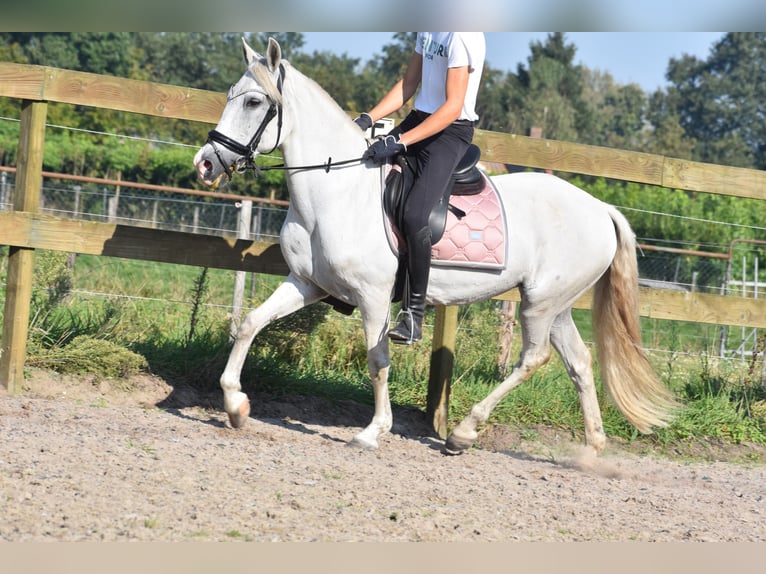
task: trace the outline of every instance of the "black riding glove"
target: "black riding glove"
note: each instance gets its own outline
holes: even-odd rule
[[[379,164],[385,163],[386,159],[401,153],[406,152],[406,145],[392,135],[389,135],[377,140],[364,152],[362,159],[370,159]]]
[[[360,116],[353,120],[359,126],[362,131],[366,131],[373,125],[373,121],[370,115],[366,113],[361,113]]]

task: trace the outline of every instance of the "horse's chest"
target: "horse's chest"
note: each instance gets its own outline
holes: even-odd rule
[[[311,274],[312,248],[311,236],[305,226],[295,221],[288,218],[281,230],[280,235],[280,244],[282,252],[286,262],[293,273],[306,276]]]
[[[310,231],[305,226],[295,222],[289,222],[283,227],[280,238],[283,254],[288,265],[293,273],[306,277],[313,277],[334,272],[348,264],[340,262],[351,250],[348,244],[344,246],[333,234],[320,233],[317,229]]]

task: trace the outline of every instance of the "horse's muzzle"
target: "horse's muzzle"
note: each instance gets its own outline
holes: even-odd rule
[[[221,179],[226,173],[221,173],[216,176],[214,169],[214,163],[205,157],[205,148],[204,147],[198,151],[194,158],[193,163],[199,179],[202,183],[217,190]]]

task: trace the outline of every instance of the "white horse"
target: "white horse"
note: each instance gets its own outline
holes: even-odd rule
[[[381,204],[380,168],[357,159],[342,166],[326,159],[360,158],[368,143],[360,129],[323,89],[282,59],[279,44],[271,38],[264,57],[244,43],[246,72],[231,89],[220,122],[193,160],[200,179],[211,187],[252,161],[255,155],[278,147],[284,156],[291,202],[280,236],[281,249],[291,272],[270,297],[243,319],[220,383],[224,394],[224,407],[234,428],[243,425],[250,413],[249,399],[241,390],[240,374],[252,340],[267,324],[328,296],[360,308],[375,403],[372,422],[354,437],[351,444],[376,449],[379,437],[392,429],[392,415],[387,383],[390,365],[387,333],[397,262],[384,231],[386,223]],[[558,351],[578,392],[584,419],[586,445],[599,452],[606,442],[593,376],[591,355],[575,327],[571,313],[572,303],[593,286],[593,314],[597,353],[606,390],[626,418],[642,433],[668,424],[677,405],[673,396],[658,380],[641,349],[637,297],[637,270],[635,237],[625,218],[615,209],[554,175],[521,172],[491,178],[502,195],[508,227],[507,263],[503,271],[434,267],[431,272],[427,298],[428,304],[459,305],[488,299],[518,286],[521,294],[520,323],[523,344],[520,357],[511,373],[454,428],[445,445],[445,453],[459,453],[470,447],[478,437],[477,430],[502,398],[549,360],[552,345]]]

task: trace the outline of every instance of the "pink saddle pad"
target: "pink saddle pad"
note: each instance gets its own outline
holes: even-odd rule
[[[484,187],[480,193],[473,195],[452,195],[449,203],[467,213],[460,220],[449,210],[444,235],[432,248],[432,265],[447,266],[460,266],[474,268],[504,269],[505,265],[506,249],[506,225],[505,214],[501,200],[494,186],[486,175],[482,173]]]

